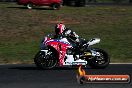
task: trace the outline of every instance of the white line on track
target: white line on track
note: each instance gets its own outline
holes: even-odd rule
[[[132,64],[132,63],[109,63],[112,64]]]
[[[18,63],[14,64],[15,63],[11,64],[0,64],[1,65],[23,65],[21,64],[16,64]],[[132,63],[109,63],[112,64],[125,64],[123,65],[128,64],[132,64]],[[26,64],[29,65],[35,65],[33,64]]]

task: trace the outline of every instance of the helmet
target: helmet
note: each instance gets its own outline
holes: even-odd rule
[[[58,23],[60,24],[56,24],[55,28],[55,32],[56,34],[60,34],[63,33],[63,32],[66,28],[64,24],[62,23]]]

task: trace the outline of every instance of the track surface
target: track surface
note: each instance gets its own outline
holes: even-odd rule
[[[79,85],[76,80],[76,78],[77,68],[57,68],[50,70],[40,70],[35,67],[35,65],[27,65],[21,64],[23,65],[0,65],[0,88],[132,88],[132,83],[128,84],[91,84]],[[93,69],[89,68],[85,69],[87,74],[128,74],[132,75],[132,64],[112,64],[114,65],[109,65],[107,68],[103,69]],[[132,77],[131,78],[132,80]]]

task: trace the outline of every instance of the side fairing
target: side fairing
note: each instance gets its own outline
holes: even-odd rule
[[[71,45],[67,44],[66,43],[55,40],[50,40],[50,42],[46,42],[46,45],[54,48],[59,54],[59,62],[60,66],[62,66],[64,62],[64,60],[66,53],[67,48],[71,47]]]

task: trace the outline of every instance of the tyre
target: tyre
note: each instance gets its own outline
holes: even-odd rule
[[[32,9],[33,8],[33,4],[32,3],[28,3],[27,6],[28,9]]]
[[[60,8],[60,4],[52,4],[52,6],[51,6],[53,10],[59,10]]]
[[[96,56],[92,56],[90,60],[89,59],[88,63],[92,68],[104,68],[108,66],[110,62],[110,59],[107,52],[101,49],[93,49],[94,53],[95,52],[99,54]]]
[[[48,51],[48,53],[46,56],[45,52],[41,51],[39,51],[36,55],[34,59],[34,61],[37,67],[41,69],[50,69],[56,66],[57,64],[57,59],[55,57],[55,53],[52,51]]]

